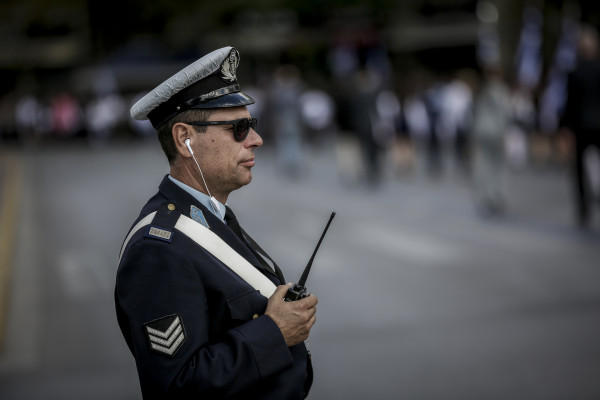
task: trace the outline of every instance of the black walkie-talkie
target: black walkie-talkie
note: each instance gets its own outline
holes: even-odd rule
[[[335,212],[332,213],[323,232],[311,257],[307,265],[304,270],[302,275],[299,281],[290,288],[284,298],[284,301],[295,301],[304,298],[308,296],[307,290],[304,286],[311,268],[314,258],[327,231],[331,222],[335,215]]]

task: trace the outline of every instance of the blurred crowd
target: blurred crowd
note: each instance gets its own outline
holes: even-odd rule
[[[386,175],[418,170],[434,177],[457,171],[472,177],[477,205],[485,212],[496,213],[503,211],[502,172],[508,168],[525,168],[532,165],[568,167],[574,155],[574,133],[562,127],[561,119],[567,101],[568,77],[578,64],[578,40],[583,27],[575,19],[565,16],[550,65],[542,68],[542,51],[541,14],[535,9],[525,9],[519,43],[511,68],[500,58],[499,41],[493,11],[485,8],[477,11],[481,23],[478,43],[474,48],[479,66],[442,72],[419,68],[398,73],[383,43],[376,40],[354,43],[341,41],[327,51],[326,67],[319,85],[307,79],[305,72],[292,63],[283,63],[261,72],[251,85],[243,81],[245,89],[256,101],[249,111],[259,119],[259,132],[274,151],[281,169],[293,177],[302,176],[307,163],[307,152],[331,143],[342,179],[376,187]],[[0,98],[0,138],[23,144],[83,137],[93,143],[103,143],[119,138],[144,138],[154,134],[148,121],[135,121],[129,115],[129,108],[142,94],[121,92],[110,68],[99,68],[90,96],[83,98],[66,87],[53,93],[40,93],[36,82],[27,82],[19,89]],[[600,188],[600,160],[597,149],[591,148],[582,157],[594,197],[599,197]]]

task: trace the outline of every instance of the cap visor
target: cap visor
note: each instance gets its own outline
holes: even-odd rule
[[[193,109],[201,109],[224,108],[237,107],[249,105],[256,102],[249,96],[242,92],[237,92],[228,94],[200,103],[196,104],[191,107]]]

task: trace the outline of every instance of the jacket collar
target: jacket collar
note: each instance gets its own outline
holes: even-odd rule
[[[213,231],[231,247],[259,270],[264,271],[264,269],[253,253],[244,242],[239,239],[227,225],[190,194],[171,181],[166,174],[159,186],[159,194],[174,205],[184,215],[193,218],[192,214],[194,208],[199,209],[202,213],[209,229]],[[265,272],[270,274],[270,270]]]

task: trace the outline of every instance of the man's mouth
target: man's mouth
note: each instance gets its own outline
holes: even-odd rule
[[[248,167],[253,167],[255,164],[254,157],[245,160],[240,163],[242,165]]]

